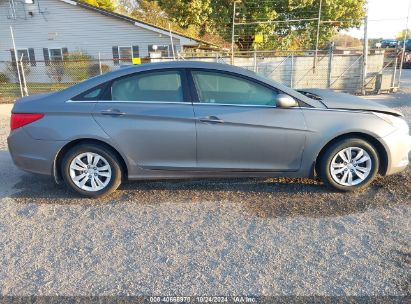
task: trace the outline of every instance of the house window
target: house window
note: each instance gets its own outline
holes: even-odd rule
[[[63,61],[64,57],[64,56],[68,55],[68,49],[66,48],[43,48],[43,51],[44,61],[46,65],[50,65],[50,62],[59,62]]]
[[[29,48],[27,49],[17,49],[17,59],[18,61],[22,60],[24,64],[28,65],[30,63],[31,66],[36,66],[36,62],[34,50],[33,48]],[[16,58],[15,53],[13,49],[10,50],[11,54],[11,58],[14,63],[16,60]]]
[[[119,58],[121,62],[131,62],[132,56],[132,52],[131,47],[119,47]]]
[[[26,49],[18,49],[17,52],[17,57],[19,61],[23,61],[23,63],[28,64],[29,60],[28,50]]]
[[[61,48],[57,48],[59,49],[49,49],[49,57],[51,61],[62,61],[63,59],[63,53]]]
[[[170,54],[171,48],[171,46],[167,45],[156,45],[157,49],[155,51],[154,49],[154,45],[148,45],[148,53],[153,52],[158,51],[156,52],[161,52],[161,57],[171,57],[169,56],[173,54]]]
[[[115,65],[118,65],[124,63],[130,63],[132,62],[132,58],[136,58],[139,57],[139,47],[137,46],[114,46],[112,47],[113,57],[113,61]]]

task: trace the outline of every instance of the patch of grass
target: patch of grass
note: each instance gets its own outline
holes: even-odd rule
[[[0,83],[0,103],[13,103],[17,99],[21,97],[20,88],[18,83]],[[27,83],[27,86],[29,94],[30,95],[34,94],[51,92],[61,90],[70,86],[74,83]]]

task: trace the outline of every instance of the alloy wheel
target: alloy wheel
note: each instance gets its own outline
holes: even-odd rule
[[[332,177],[335,182],[341,185],[346,186],[354,186],[360,184],[366,180],[370,173],[373,165],[372,160],[368,152],[362,148],[356,147],[348,147],[338,152],[333,158],[330,165],[330,172]]]
[[[96,153],[92,152],[86,152],[78,155],[74,157],[70,164],[70,175],[71,179],[76,186],[83,190],[95,192],[104,189],[108,185],[110,181],[112,176],[112,172],[111,167],[108,161],[102,156]]]

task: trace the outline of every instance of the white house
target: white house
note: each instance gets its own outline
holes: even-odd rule
[[[132,57],[147,57],[154,47],[164,56],[172,56],[172,43],[175,49],[175,53],[186,47],[195,47],[205,43],[177,33],[173,32],[126,16],[111,12],[74,0],[0,0],[0,72],[7,61],[15,60],[16,55],[24,60],[27,66],[38,73],[28,75],[28,81],[39,82],[49,81],[46,75],[40,75],[41,66],[45,67],[52,62],[63,60],[65,53],[78,52],[86,53],[96,59],[100,57],[104,64],[114,67],[124,63],[131,63]],[[13,30],[17,53],[15,54],[11,36],[10,25]]]

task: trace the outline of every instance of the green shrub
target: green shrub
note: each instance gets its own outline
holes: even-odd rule
[[[75,51],[64,56],[64,60],[63,63],[65,74],[71,78],[75,82],[79,82],[86,79],[90,78],[89,71],[93,58],[85,52],[79,51]]]

